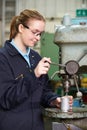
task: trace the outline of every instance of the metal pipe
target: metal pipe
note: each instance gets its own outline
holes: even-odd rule
[[[64,67],[66,66],[62,64],[58,64],[54,62],[49,63],[52,65]]]

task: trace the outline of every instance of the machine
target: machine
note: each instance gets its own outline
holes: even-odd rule
[[[63,122],[74,125],[79,128],[76,129],[87,130],[87,104],[87,86],[86,88],[87,80],[87,18],[79,18],[71,19],[69,15],[64,16],[64,17],[61,25],[56,25],[55,28],[54,43],[58,46],[59,54],[59,63],[51,63],[51,65],[55,65],[58,66],[59,70],[55,71],[51,77],[51,79],[54,79],[55,75],[59,75],[57,76],[60,77],[61,84],[60,89],[61,87],[64,91],[64,93],[62,94],[68,95],[73,90],[72,94],[74,98],[74,105],[71,113],[65,112],[65,113],[60,110],[57,108],[48,108],[45,110],[45,114],[43,114],[47,117],[45,119],[47,124],[47,120],[49,125],[49,127],[51,123],[55,123],[53,125],[53,130],[59,128],[57,129],[63,129],[63,127],[61,128],[59,123],[63,123]],[[52,128],[50,126],[49,130]],[[57,125],[55,124],[56,122],[57,124]],[[74,129],[72,128],[71,128],[72,130]]]
[[[82,98],[84,97],[86,103],[87,94],[86,83],[85,86],[81,86],[81,82],[83,78],[84,80],[84,74],[86,77],[87,73],[87,18],[79,18],[71,19],[70,15],[66,14],[63,18],[62,24],[60,25],[56,25],[55,27],[55,31],[54,42],[59,48],[59,64],[53,63],[53,65],[58,65],[59,67],[59,71],[57,71],[52,75],[51,80],[57,73],[58,75],[58,76],[62,77],[62,84],[64,88],[66,95],[69,91],[69,90],[72,86],[76,88],[76,94],[77,98],[83,99]],[[77,20],[77,24],[75,23]],[[84,89],[81,88],[83,87]]]

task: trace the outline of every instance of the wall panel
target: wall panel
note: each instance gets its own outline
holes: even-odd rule
[[[56,0],[56,12],[55,10],[56,14],[56,17],[62,17],[64,14],[66,10],[65,11],[66,1],[64,0]]]
[[[55,18],[59,17],[63,17],[65,13],[69,13],[72,17],[75,17],[75,12],[77,8],[81,8],[82,6],[82,0],[16,0],[17,7],[16,11],[17,9],[16,13],[17,13],[26,8],[30,8],[30,9],[32,8],[37,10],[41,12],[45,17],[50,18],[54,17]],[[85,5],[87,9],[87,1],[85,0]]]
[[[44,0],[38,0],[38,3],[37,0],[35,0],[35,9],[39,11],[40,11],[40,13],[44,15],[45,17],[46,15],[46,1]]]
[[[49,17],[47,18],[51,17],[55,17],[55,13],[57,13],[55,11],[56,7],[56,3],[55,5],[56,0],[53,0],[49,1],[51,0],[47,0],[46,5],[46,17]]]

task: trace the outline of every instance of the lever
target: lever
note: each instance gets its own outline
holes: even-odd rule
[[[58,64],[54,62],[49,63],[52,65],[64,67],[66,66],[62,64]]]

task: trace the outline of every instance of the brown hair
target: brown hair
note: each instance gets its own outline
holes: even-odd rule
[[[18,31],[18,26],[21,24],[26,25],[29,20],[30,19],[34,19],[41,20],[45,22],[45,18],[37,11],[35,10],[31,10],[25,9],[25,10],[21,12],[19,16],[14,16],[12,19],[10,29],[10,37],[9,38],[11,39],[15,37],[17,35]]]

